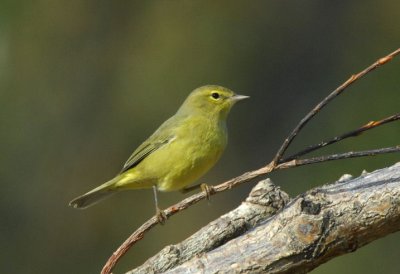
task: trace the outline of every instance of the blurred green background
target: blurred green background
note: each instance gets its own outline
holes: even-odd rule
[[[230,141],[226,152],[217,166],[200,181],[214,184],[267,164],[293,126],[320,100],[352,74],[400,46],[400,1],[394,1],[131,1],[0,1],[0,129],[1,135],[0,263],[2,273],[98,273],[109,256],[127,236],[154,213],[152,190],[133,191],[119,194],[85,211],[77,211],[66,206],[70,200],[114,176],[134,149],[176,110],[191,90],[205,84],[221,84],[252,98],[235,107],[229,119]],[[399,111],[400,61],[397,59],[359,81],[325,109],[304,130],[293,145],[292,151],[355,128],[370,120],[383,118]],[[213,197],[210,203],[202,202],[170,219],[165,226],[155,228],[123,258],[114,272],[121,273],[141,263],[166,245],[179,242],[212,220],[240,204],[254,183]],[[393,164],[400,159],[399,154],[333,162],[278,172],[272,175],[273,181],[294,196],[322,183],[332,182],[346,172],[357,176],[364,169],[370,171]],[[398,273],[400,236],[398,232],[375,242],[351,254],[337,258],[316,269],[313,273]],[[324,153],[384,147],[398,144],[400,129],[399,124],[391,124],[320,152]],[[161,206],[166,207],[186,197],[180,193],[161,194]]]

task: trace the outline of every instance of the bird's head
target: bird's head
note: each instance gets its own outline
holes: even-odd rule
[[[201,114],[213,116],[220,119],[226,119],[229,112],[233,105],[237,102],[244,99],[249,98],[248,96],[238,95],[229,89],[221,86],[213,85],[207,85],[198,88],[191,92],[187,98],[182,105],[179,111],[188,114]]]

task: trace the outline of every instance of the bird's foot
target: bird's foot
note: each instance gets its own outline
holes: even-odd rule
[[[201,190],[204,192],[205,192],[207,200],[210,200],[211,195],[215,193],[215,190],[213,186],[210,186],[205,183],[202,183],[200,186]]]
[[[158,222],[162,225],[164,225],[166,220],[168,219],[168,218],[164,211],[157,207],[156,210],[156,215]]]
[[[207,200],[210,200],[211,195],[215,193],[214,187],[212,186],[210,186],[205,183],[200,183],[202,184],[193,185],[195,186],[186,187],[180,190],[183,194],[190,192],[199,188],[204,192],[205,192]]]

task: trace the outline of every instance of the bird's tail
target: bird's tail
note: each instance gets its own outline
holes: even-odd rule
[[[118,190],[114,187],[117,180],[118,182],[117,178],[115,178],[111,180],[90,191],[89,192],[78,197],[72,200],[69,204],[69,206],[79,209],[84,209],[92,205],[93,205],[101,200],[106,198],[110,196],[116,192]]]

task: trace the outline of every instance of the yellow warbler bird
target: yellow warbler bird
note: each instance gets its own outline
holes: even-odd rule
[[[118,191],[123,190],[153,188],[155,197],[156,208],[158,213],[157,190],[166,191],[185,190],[185,187],[204,175],[219,159],[227,144],[227,136],[226,121],[229,111],[236,102],[249,97],[247,96],[237,95],[232,91],[224,87],[213,85],[207,85],[196,89],[190,94],[179,109],[176,114],[163,123],[149,138],[136,149],[127,161],[118,175],[109,181],[83,195],[78,197],[70,202],[70,206],[77,208],[85,208]]]

